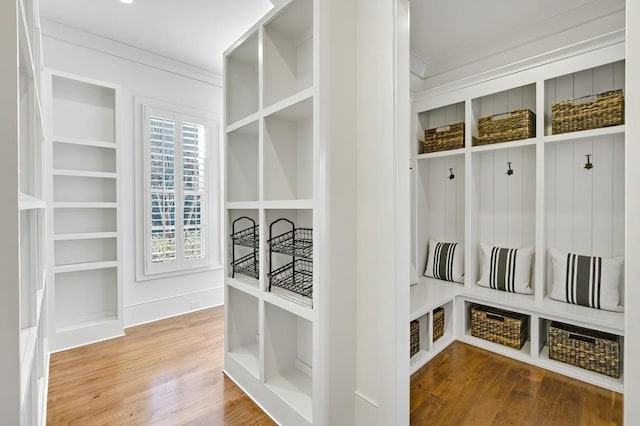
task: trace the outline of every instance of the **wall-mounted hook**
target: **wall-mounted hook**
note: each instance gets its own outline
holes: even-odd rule
[[[513,175],[514,171],[512,169],[511,164],[513,163],[509,162],[507,163],[508,165],[508,171],[507,169],[506,174],[510,176]]]
[[[589,170],[593,168],[594,167],[591,161],[591,154],[586,154],[585,156],[587,157],[587,161],[584,166],[585,169]]]
[[[449,180],[453,180],[455,177],[454,172],[453,174],[453,169],[451,168],[449,168],[450,172],[450,175],[448,177]]]

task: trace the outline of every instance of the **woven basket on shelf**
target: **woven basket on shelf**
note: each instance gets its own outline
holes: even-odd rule
[[[524,345],[528,338],[529,332],[529,316],[513,312],[505,311],[480,305],[474,305],[471,310],[472,315],[471,322],[471,335],[477,337],[514,348],[519,349]]]
[[[620,377],[620,347],[619,336],[553,321],[548,329],[549,358],[583,368],[592,371],[616,378]]]
[[[414,320],[410,322],[410,355],[411,357],[420,351],[419,325],[419,320]]]
[[[423,145],[423,153],[435,152],[440,151],[462,148],[464,147],[464,124],[463,122],[425,130]]]
[[[585,96],[556,103],[552,105],[552,134],[558,134],[593,129],[611,126],[620,125],[624,123],[624,99],[622,90],[614,90],[598,94]],[[595,97],[595,99],[589,102],[576,103],[575,101]]]
[[[474,145],[484,145],[522,139],[532,138],[536,136],[535,124],[536,122],[536,114],[529,110],[525,109],[502,114],[497,114],[487,117],[483,117],[478,120],[478,138],[475,138]]]
[[[436,341],[444,335],[444,310],[441,306],[433,311],[433,341]]]

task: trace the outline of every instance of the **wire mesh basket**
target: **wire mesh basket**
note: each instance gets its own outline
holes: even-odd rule
[[[274,287],[282,289],[298,294],[307,298],[311,299],[313,295],[313,263],[306,259],[297,259],[281,267],[276,269],[268,274],[269,280],[269,292]]]
[[[231,262],[231,266],[234,274],[238,273],[255,279],[259,279],[259,259],[256,253],[253,252]]]
[[[259,225],[254,225],[250,227],[234,233],[230,235],[233,244],[246,247],[257,248],[259,243]]]
[[[290,231],[279,235],[268,240],[268,243],[272,252],[277,253],[284,254],[296,257],[311,259],[313,254],[313,230],[309,228],[295,228]]]

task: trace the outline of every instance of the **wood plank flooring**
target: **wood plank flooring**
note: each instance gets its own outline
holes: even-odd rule
[[[456,341],[411,377],[411,425],[418,425],[537,425],[579,426],[598,425],[622,425],[622,395],[526,364],[482,350]]]
[[[51,355],[47,425],[57,425],[270,425],[274,424],[235,384],[222,373],[223,361],[223,308],[219,307],[127,329],[127,336]]]

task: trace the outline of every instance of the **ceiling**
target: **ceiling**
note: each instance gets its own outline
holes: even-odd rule
[[[42,17],[50,20],[135,47],[218,74],[222,74],[222,54],[228,47],[267,12],[273,6],[271,0],[136,0],[130,5],[123,4],[116,0],[40,0],[40,12]]]
[[[419,76],[424,78],[443,73],[490,56],[540,40],[547,36],[560,33],[624,9],[625,0],[448,0],[411,0],[411,31],[412,71]]]

